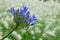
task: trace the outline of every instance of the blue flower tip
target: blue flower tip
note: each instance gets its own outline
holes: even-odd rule
[[[13,14],[15,13],[15,9],[13,7],[9,9],[9,12]]]

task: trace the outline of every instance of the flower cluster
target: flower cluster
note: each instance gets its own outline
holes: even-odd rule
[[[10,8],[9,11],[11,13],[14,15],[14,21],[17,23],[24,23],[29,25],[33,25],[37,20],[35,16],[36,15],[31,16],[27,6],[25,5],[24,4],[21,8],[16,10],[16,9],[13,8],[15,7]]]

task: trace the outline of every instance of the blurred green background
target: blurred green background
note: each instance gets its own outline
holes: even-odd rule
[[[12,28],[12,27],[15,23],[13,21],[13,15],[8,12],[8,9],[12,7],[19,8],[23,5],[26,4],[29,8],[31,15],[34,14],[35,14],[38,20],[36,24],[34,26],[30,26],[27,30],[26,28],[22,29],[16,30],[6,38],[3,40],[60,40],[60,0],[0,0],[0,39],[4,37],[2,36],[4,36],[9,33]]]

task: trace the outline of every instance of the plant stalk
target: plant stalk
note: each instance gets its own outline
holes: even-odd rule
[[[1,39],[0,40],[3,40],[9,36],[19,25],[18,23],[17,25],[15,25],[11,31]]]

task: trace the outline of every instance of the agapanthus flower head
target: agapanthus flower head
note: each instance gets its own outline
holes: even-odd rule
[[[35,16],[36,15],[31,16],[28,8],[26,5],[24,5],[19,9],[15,10],[13,7],[9,9],[9,12],[13,14],[14,18],[14,21],[17,23],[24,23],[29,25],[33,25],[37,20]]]

